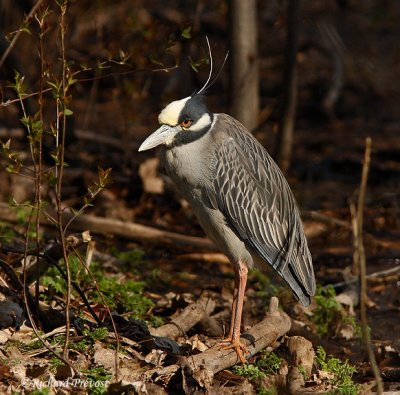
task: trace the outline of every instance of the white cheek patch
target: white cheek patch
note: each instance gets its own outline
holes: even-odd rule
[[[209,114],[207,113],[205,113],[188,129],[191,131],[199,131],[207,127],[211,124],[211,118]]]
[[[175,133],[173,134],[172,134],[169,136],[167,138],[164,142],[165,145],[167,146],[171,146],[174,141],[174,140],[176,133]]]
[[[173,126],[178,124],[178,122],[179,116],[186,103],[191,97],[190,96],[188,97],[180,100],[174,101],[167,105],[161,112],[158,117],[158,120],[160,124],[165,124]]]

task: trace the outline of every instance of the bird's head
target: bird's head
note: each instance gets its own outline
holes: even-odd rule
[[[162,145],[169,147],[185,144],[193,141],[199,138],[208,131],[212,124],[213,120],[213,114],[207,108],[204,102],[204,97],[200,94],[194,94],[194,95],[169,103],[161,112],[158,117],[160,127],[147,138],[139,147],[139,151],[144,151]]]

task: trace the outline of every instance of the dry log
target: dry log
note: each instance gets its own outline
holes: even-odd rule
[[[151,334],[154,336],[162,336],[174,339],[184,335],[195,325],[206,316],[209,316],[215,308],[215,302],[209,294],[210,293],[204,293],[198,301],[185,307],[180,314],[169,323],[158,328],[150,329]]]
[[[311,342],[308,340],[300,336],[295,336],[291,337],[286,337],[285,343],[291,354],[291,362],[286,380],[287,387],[290,394],[297,394],[304,389],[304,379],[299,369],[301,365],[308,376],[310,376],[313,365],[315,353]]]
[[[277,298],[272,298],[269,311],[266,315],[265,319],[252,327],[249,331],[242,335],[242,339],[248,348],[248,353],[245,357],[249,357],[254,355],[263,349],[274,344],[281,337],[287,333],[290,329],[291,322],[289,316],[278,308],[277,302]],[[194,371],[200,369],[204,366],[214,374],[231,366],[239,362],[238,357],[235,351],[231,349],[226,350],[218,343],[203,353],[194,356],[187,359],[186,364]]]
[[[140,224],[129,222],[125,222],[108,218],[94,216],[92,215],[82,214],[75,219],[70,225],[70,229],[78,231],[88,230],[93,233],[102,234],[112,234],[118,236],[143,242],[156,243],[163,245],[169,245],[185,247],[191,247],[199,250],[208,251],[217,251],[217,249],[211,241],[205,238],[190,236],[160,229]],[[8,204],[0,202],[0,219],[9,222],[16,223],[17,219],[15,211],[11,209]],[[194,256],[196,259],[207,261],[215,258],[217,262],[225,263],[228,260],[221,254],[215,254],[215,256],[207,254],[201,255]],[[72,214],[66,212],[63,217],[66,224],[71,218]],[[41,221],[41,225],[53,225],[43,217]],[[306,236],[315,232],[305,225]],[[55,217],[54,213],[49,214]]]
[[[205,238],[190,236],[163,230],[135,223],[121,221],[102,217],[98,217],[91,215],[82,214],[75,219],[70,225],[70,230],[88,230],[93,233],[102,234],[111,234],[144,242],[159,243],[157,244],[191,247],[207,251],[216,251],[216,248],[212,242]],[[18,222],[14,211],[10,209],[8,205],[0,202],[0,219],[10,222]],[[72,215],[65,212],[64,217],[65,224],[69,221]],[[52,225],[43,218],[40,223],[43,225]]]
[[[176,257],[177,260],[186,262],[189,261],[199,261],[211,263],[230,264],[229,260],[224,254],[220,253],[191,253],[187,254],[182,254]]]
[[[234,350],[221,347],[221,343],[217,342],[214,346],[202,353],[186,358],[181,358],[180,364],[171,365],[163,369],[156,369],[146,372],[145,377],[150,378],[156,376],[156,382],[168,383],[176,373],[180,371],[194,378],[200,386],[207,389],[211,384],[215,374],[238,363],[238,356]],[[278,308],[278,298],[272,297],[269,310],[264,320],[252,327],[249,331],[242,335],[242,341],[246,344],[248,351],[245,357],[251,357],[261,350],[267,347],[275,348],[279,344],[278,339],[286,334],[290,329],[291,322],[289,316]]]
[[[126,238],[130,238],[141,241],[171,245],[188,246],[201,249],[214,251],[217,249],[212,242],[208,239],[180,234],[151,227],[135,223],[131,223],[89,215],[81,215],[74,220],[71,225],[71,229],[86,229],[91,231],[91,232],[103,234],[112,234]]]

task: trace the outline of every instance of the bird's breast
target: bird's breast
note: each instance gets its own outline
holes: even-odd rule
[[[162,157],[162,161],[167,173],[174,183],[176,184],[178,191],[186,195],[195,189],[200,189],[212,181],[213,177],[215,177],[215,170],[208,152],[204,150],[202,145],[198,144],[192,147],[190,143],[185,145],[179,146],[164,150]]]

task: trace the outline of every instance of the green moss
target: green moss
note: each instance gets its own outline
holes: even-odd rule
[[[117,259],[121,262],[125,271],[136,269],[140,268],[141,265],[143,265],[143,261],[144,251],[138,248],[136,248],[131,250],[125,251],[114,251],[114,254]]]

